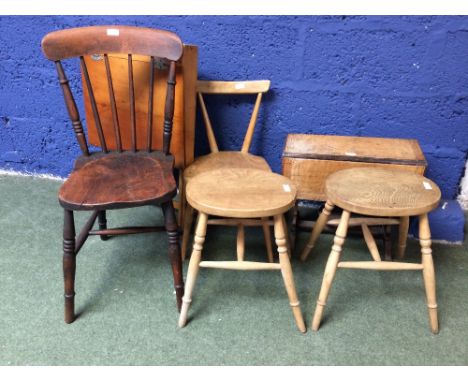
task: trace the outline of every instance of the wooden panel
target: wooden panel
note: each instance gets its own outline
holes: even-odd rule
[[[193,161],[194,153],[195,93],[197,73],[198,47],[190,45],[184,45],[184,54],[176,70],[175,110],[173,124],[173,131],[170,150],[175,157],[175,166],[182,169]],[[128,88],[129,84],[127,55],[108,54],[113,85],[123,150],[130,150],[132,146],[130,108]],[[94,92],[108,149],[113,150],[117,149],[105,64],[102,56],[95,58],[87,55],[85,58]],[[132,61],[134,77],[134,87],[136,115],[136,149],[143,150],[147,148],[147,137],[150,61],[149,56],[134,55]],[[157,60],[155,65],[159,68],[155,72],[154,85],[153,89],[154,94],[152,149],[162,150],[164,111],[164,106],[167,84],[168,66]],[[90,144],[100,147],[99,140],[94,121],[91,105],[87,92],[84,92],[85,109]]]
[[[401,164],[426,166],[426,161],[417,141],[413,139],[405,139],[362,137],[321,135],[303,134],[289,134],[286,143],[283,154],[284,157],[306,158],[317,159],[347,160],[363,162],[374,162],[394,164]]]
[[[298,189],[297,199],[324,201],[326,200],[325,191],[325,179],[332,173],[339,170],[356,167],[372,167],[398,169],[416,172],[423,175],[425,167],[421,166],[396,165],[392,164],[372,163],[326,160],[285,158],[283,160],[283,175],[291,179]]]

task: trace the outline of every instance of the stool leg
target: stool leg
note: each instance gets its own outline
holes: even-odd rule
[[[327,201],[320,215],[315,224],[308,242],[304,248],[301,254],[300,259],[305,262],[310,252],[315,245],[316,241],[321,233],[328,220],[328,218],[334,207],[334,205],[328,201]]]
[[[302,333],[306,332],[306,329],[296,292],[293,275],[289,259],[287,247],[286,248],[287,241],[285,235],[285,228],[282,215],[278,215],[274,217],[274,224],[275,238],[278,248],[281,271],[292,311],[298,328]]]
[[[398,247],[397,258],[399,259],[403,259],[404,257],[406,246],[408,233],[409,225],[409,216],[405,216],[400,218],[399,230]]]
[[[191,204],[186,203],[186,205],[184,213],[184,219],[183,232],[182,239],[181,254],[182,260],[185,260],[188,244],[189,241],[191,228],[193,220],[193,208],[189,205]]]
[[[436,293],[436,288],[434,266],[432,256],[430,229],[427,213],[419,216],[419,236],[422,256],[423,274],[428,310],[430,325],[432,333],[437,334],[439,330],[438,325]]]
[[[179,321],[179,327],[184,327],[187,320],[188,311],[191,301],[192,294],[195,284],[199,269],[199,264],[201,259],[201,255],[206,234],[208,216],[204,213],[199,213],[197,225],[194,240],[193,249],[190,260],[187,276],[184,295],[182,299],[182,306]]]
[[[240,222],[237,226],[237,237],[236,241],[237,257],[237,261],[244,261],[245,253],[245,232],[244,225]]]
[[[317,331],[320,325],[322,315],[336,271],[339,260],[342,250],[342,246],[345,240],[350,216],[350,212],[343,210],[340,222],[336,231],[334,239],[334,244],[328,259],[325,270],[321,288],[314,315],[312,321],[312,330]]]
[[[262,225],[264,236],[265,243],[267,251],[268,261],[272,264],[274,260],[273,256],[273,252],[271,238],[271,233],[269,223],[269,219],[267,218],[262,218]]]

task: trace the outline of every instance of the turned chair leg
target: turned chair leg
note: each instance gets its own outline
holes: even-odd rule
[[[409,227],[409,216],[405,216],[400,218],[399,230],[398,243],[398,247],[397,258],[399,259],[403,259],[405,254],[407,239]]]
[[[272,264],[274,260],[273,255],[273,251],[271,237],[271,233],[269,223],[269,219],[267,218],[262,218],[262,228],[263,230],[265,243],[267,251],[268,261]]]
[[[69,324],[73,322],[75,318],[74,307],[74,303],[75,293],[74,289],[76,265],[75,242],[75,229],[73,211],[68,210],[64,210],[63,242],[63,264],[64,286],[65,312],[65,322]]]
[[[185,260],[188,246],[193,219],[193,214],[194,212],[192,207],[187,203],[186,204],[184,215],[184,222],[182,238],[182,245],[181,250],[182,260]]]
[[[324,275],[320,292],[312,322],[312,330],[317,331],[320,325],[322,315],[336,271],[342,250],[343,245],[346,237],[349,219],[350,217],[350,212],[343,210],[341,218],[334,239],[334,243],[326,265]]]
[[[103,230],[107,229],[107,225],[106,212],[107,211],[103,210],[98,212],[98,220],[99,230]],[[101,240],[105,241],[109,239],[111,237],[107,235],[100,235]]]
[[[434,266],[433,262],[431,244],[430,228],[427,214],[419,215],[419,238],[421,247],[423,271],[423,277],[426,295],[430,325],[432,333],[437,334],[439,330],[437,311],[436,292],[436,287]]]
[[[327,200],[323,209],[314,226],[310,237],[308,242],[304,248],[301,254],[300,259],[304,262],[313,248],[319,236],[323,230],[334,207],[334,205]]]
[[[298,328],[302,333],[306,332],[306,329],[297,295],[292,271],[288,253],[284,221],[282,214],[274,217],[274,226],[275,238],[278,249],[281,271],[288,296],[293,315]]]
[[[178,227],[174,209],[172,202],[168,202],[161,205],[163,212],[165,221],[165,225],[168,237],[169,247],[169,256],[172,268],[177,305],[178,310],[180,311],[184,292],[184,287],[182,269],[182,262],[179,241]]]
[[[198,218],[193,245],[193,249],[190,260],[187,275],[185,291],[182,301],[183,302],[178,324],[181,328],[186,325],[187,317],[192,295],[199,269],[199,264],[201,260],[201,256],[206,234],[208,216],[204,213],[199,213]]]

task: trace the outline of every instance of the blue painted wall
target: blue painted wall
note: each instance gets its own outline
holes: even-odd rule
[[[68,119],[52,63],[44,59],[40,50],[40,41],[45,34],[56,29],[94,24],[129,24],[168,29],[177,32],[185,42],[200,45],[199,77],[205,79],[272,79],[272,90],[265,99],[253,147],[254,152],[264,156],[278,173],[281,169],[281,155],[286,135],[291,132],[410,138],[418,138],[429,163],[427,175],[439,184],[445,198],[455,199],[466,160],[468,145],[468,17],[277,17],[193,16],[171,17],[154,16],[128,17],[69,16],[37,17],[0,17],[0,168],[61,175],[67,175],[78,149],[70,126],[63,126]],[[238,116],[248,107],[244,98],[229,100],[226,108],[212,100],[207,107],[216,108],[215,123],[220,132],[218,137],[223,148],[240,147],[247,120],[246,116]],[[197,136],[197,152],[203,154],[207,149],[205,133],[200,129]],[[71,80],[78,82],[77,70]]]

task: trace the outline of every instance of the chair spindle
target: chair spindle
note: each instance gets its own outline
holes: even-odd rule
[[[147,148],[148,152],[152,152],[152,136],[153,114],[153,108],[154,88],[153,90],[154,84],[154,67],[155,61],[154,56],[151,56],[150,63],[150,70],[149,77],[150,81],[149,88],[148,113]]]
[[[253,136],[257,119],[260,106],[262,98],[262,93],[258,93],[253,111],[251,117],[247,131],[244,140],[242,147],[241,152],[248,153],[249,151]]]
[[[172,132],[172,128],[174,111],[174,107],[175,85],[176,84],[175,77],[175,73],[176,65],[174,61],[170,61],[170,65],[168,78],[167,85],[167,90],[165,107],[164,118],[163,148],[163,151],[167,156],[170,152],[170,147]]]
[[[198,97],[203,117],[205,124],[206,131],[211,152],[214,153],[220,152],[218,147],[212,126],[207,110],[202,93],[198,91]]]
[[[75,134],[82,152],[84,156],[89,156],[89,151],[85,135],[84,136],[83,127],[80,118],[76,103],[70,88],[69,83],[60,60],[55,61],[55,62],[60,84],[63,92],[66,105],[72,124]]]
[[[122,146],[121,142],[120,129],[116,104],[114,91],[111,72],[109,60],[108,55],[104,53],[104,58],[106,70],[107,81],[108,85],[109,97],[110,101],[113,120],[114,131],[115,135],[117,151],[120,152],[122,151]]]
[[[129,99],[130,105],[131,111],[130,109],[131,127],[132,149],[133,152],[136,152],[136,124],[135,107],[134,90],[133,67],[132,58],[132,54],[128,54],[128,66],[129,88]]]
[[[88,71],[86,63],[83,56],[80,56],[80,62],[82,70],[85,80],[86,86],[91,104],[94,120],[99,139],[102,150],[106,154],[108,151],[105,139],[102,128],[102,126],[95,98],[94,93]]]

